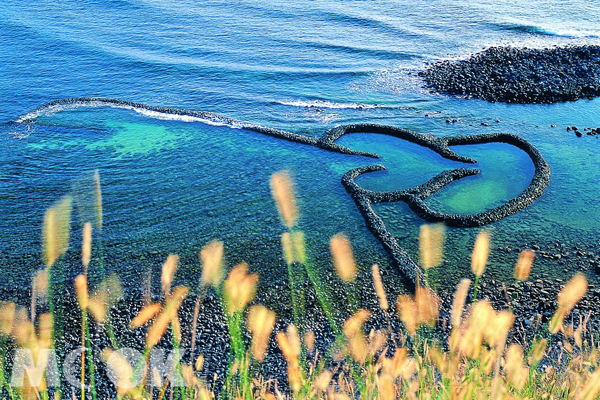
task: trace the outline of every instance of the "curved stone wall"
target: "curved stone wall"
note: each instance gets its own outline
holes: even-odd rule
[[[402,274],[407,287],[414,289],[417,282],[425,284],[421,269],[399,245],[382,220],[372,208],[372,204],[387,202],[404,201],[419,216],[428,222],[442,222],[450,226],[467,227],[483,226],[515,213],[525,208],[542,195],[549,182],[550,176],[549,166],[537,149],[523,138],[512,134],[500,133],[468,136],[438,137],[392,126],[373,124],[353,124],[338,126],[329,130],[321,137],[317,138],[239,121],[208,112],[160,107],[155,107],[144,104],[114,99],[94,98],[74,98],[51,102],[17,119],[18,123],[26,123],[37,116],[61,106],[93,105],[145,110],[169,114],[195,117],[229,125],[233,128],[244,129],[299,143],[320,147],[326,150],[346,154],[380,158],[377,154],[353,150],[335,143],[342,135],[353,133],[373,133],[389,135],[412,142],[431,149],[447,159],[474,164],[477,160],[457,154],[448,146],[498,142],[514,145],[527,153],[535,166],[535,173],[530,184],[519,196],[500,206],[481,213],[466,215],[441,213],[428,207],[425,201],[432,194],[454,181],[480,173],[478,169],[461,168],[445,171],[421,185],[410,189],[382,192],[364,190],[354,180],[362,174],[386,169],[382,164],[370,165],[354,169],[344,174],[341,182],[354,200],[365,219],[369,229],[382,244],[392,258],[394,264]]]

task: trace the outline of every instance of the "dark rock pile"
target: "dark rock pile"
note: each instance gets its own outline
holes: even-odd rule
[[[492,47],[465,60],[456,62],[444,61],[432,64],[419,74],[433,91],[482,99],[492,102],[521,103],[535,104],[573,101],[583,98],[592,98],[600,95],[600,46],[570,46],[545,49],[539,49],[504,47]]]

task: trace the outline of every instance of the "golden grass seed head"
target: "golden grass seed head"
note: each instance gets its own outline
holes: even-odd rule
[[[171,322],[171,326],[173,330],[173,335],[177,343],[181,343],[182,339],[182,333],[181,326],[178,315],[176,313],[172,318]]]
[[[280,331],[276,336],[277,342],[282,353],[288,364],[294,363],[298,363],[298,358],[301,352],[301,348],[300,339],[296,327],[292,324],[287,327],[287,332]]]
[[[266,352],[270,336],[275,324],[276,316],[274,312],[261,305],[255,305],[250,307],[247,318],[247,326],[252,335],[251,348],[251,352],[254,358],[260,362],[264,361],[265,352]]]
[[[484,337],[487,343],[491,346],[496,346],[500,348],[504,347],[508,334],[514,323],[515,317],[510,311],[506,310],[500,311],[496,313],[493,309],[490,313],[490,320],[486,326],[488,327],[484,332]]]
[[[103,301],[101,301],[96,298],[90,298],[88,302],[88,311],[97,322],[101,324],[105,322],[108,311],[108,305]]]
[[[559,306],[553,315],[549,323],[548,330],[549,328],[550,333],[555,334],[560,330],[563,328],[564,317],[565,317],[567,313],[565,308]]]
[[[147,348],[152,348],[161,340],[169,325],[177,315],[177,312],[183,301],[187,297],[188,291],[187,287],[179,286],[174,289],[172,294],[167,301],[164,307],[155,319],[153,324],[149,329],[146,336],[146,344]]]
[[[387,298],[380,274],[378,265],[374,264],[372,267],[372,272],[374,284],[375,291],[379,301],[380,308],[387,311],[389,307],[388,303]]]
[[[417,324],[424,324],[433,327],[439,316],[439,299],[431,289],[419,287],[415,290],[414,302],[417,313]]]
[[[44,347],[50,347],[52,342],[52,336],[53,322],[52,315],[48,313],[45,313],[38,316],[38,337],[40,341],[44,343]]]
[[[83,233],[82,256],[82,262],[86,270],[90,262],[91,256],[92,229],[91,223],[87,222],[84,225]]]
[[[489,234],[486,230],[482,230],[478,235],[476,239],[472,255],[472,261],[471,263],[472,271],[476,276],[480,277],[483,273],[488,259],[489,253],[490,241]]]
[[[130,329],[134,329],[143,325],[149,321],[157,315],[162,309],[162,305],[157,303],[153,303],[146,306],[141,309],[137,316],[132,319],[129,325]]]
[[[87,277],[83,274],[77,276],[74,281],[76,292],[78,303],[81,310],[85,310],[88,308],[89,298],[87,281]]]
[[[314,332],[309,330],[305,334],[303,339],[304,343],[305,346],[308,351],[308,352],[312,352],[314,348],[316,339]]]
[[[102,281],[94,291],[88,302],[88,310],[90,313],[98,323],[104,323],[107,317],[108,309],[122,297],[122,287],[119,279],[115,274],[111,274],[109,277]]]
[[[211,285],[215,288],[219,286],[223,277],[222,261],[223,257],[223,243],[219,241],[211,241],[200,251],[200,258],[202,262],[202,275],[201,279],[204,284]]]
[[[245,262],[233,267],[224,283],[226,306],[228,314],[232,315],[236,312],[243,310],[249,302],[253,300],[256,292],[256,286],[258,282],[258,274],[248,274],[248,266]]]
[[[57,230],[56,215],[55,209],[51,208],[45,211],[42,231],[43,241],[43,258],[45,263],[48,267],[54,264],[54,263],[58,257],[58,248],[56,230]]]
[[[381,363],[381,367],[382,373],[388,374],[395,378],[399,377],[401,375],[403,367],[407,354],[407,349],[402,347],[395,349],[393,356],[390,358],[385,357],[385,354],[382,354]]]
[[[460,326],[464,307],[468,293],[471,281],[468,279],[462,279],[459,284],[455,293],[453,301],[451,314],[452,326],[457,329]]]
[[[514,277],[520,281],[524,281],[528,279],[533,263],[535,256],[535,252],[532,250],[523,250],[520,254],[516,263],[514,271]]]
[[[411,297],[406,295],[400,295],[397,300],[397,308],[400,320],[401,320],[405,327],[412,336],[416,336],[416,329],[418,322],[416,306]]]
[[[302,377],[300,367],[298,364],[288,364],[287,368],[288,380],[293,393],[297,394],[300,390],[302,386]]]
[[[443,250],[445,235],[445,226],[440,223],[436,224],[425,224],[421,226],[419,238],[419,251],[420,265],[426,270],[440,265],[443,260]]]
[[[127,394],[134,386],[132,380],[134,372],[133,368],[125,357],[120,352],[109,349],[105,349],[101,355],[107,366],[113,373],[113,374],[117,379],[117,393],[119,398]]]
[[[43,224],[42,232],[43,258],[46,266],[51,266],[62,255],[67,251],[69,243],[70,227],[72,196],[69,195],[62,198],[52,207],[46,211]]]
[[[326,391],[330,384],[333,376],[332,372],[326,369],[321,372],[317,376],[313,382],[313,386],[315,390],[323,392]]]
[[[330,239],[330,248],[333,259],[335,271],[342,280],[346,282],[350,282],[354,280],[356,276],[356,266],[350,242],[344,234],[337,234]]]
[[[504,369],[510,382],[518,389],[522,389],[528,377],[528,369],[523,364],[523,351],[521,346],[513,343],[509,347],[506,353]]]
[[[390,375],[386,374],[381,374],[377,382],[379,397],[380,400],[394,400],[397,398],[396,391],[396,386],[394,380]]]
[[[359,334],[365,322],[367,321],[371,314],[370,312],[364,309],[359,309],[349,318],[345,321],[343,325],[342,330],[345,336],[349,338],[355,336]]]
[[[588,284],[585,275],[578,273],[563,287],[558,296],[558,306],[566,310],[567,315],[575,305],[585,294],[587,290]]]
[[[16,307],[15,303],[11,302],[0,302],[0,333],[7,335],[11,334],[15,322],[16,314]]]
[[[577,396],[577,400],[591,400],[596,399],[600,391],[600,368],[596,368],[595,372],[588,377],[586,382],[582,389]]]
[[[293,245],[294,260],[302,264],[306,264],[306,255],[305,244],[304,233],[301,231],[294,231],[291,233],[291,237]]]
[[[170,287],[179,262],[179,256],[171,254],[167,258],[165,262],[162,267],[162,273],[161,277],[162,289],[164,293],[169,294],[170,292]]]
[[[197,358],[195,362],[195,367],[196,371],[200,372],[202,369],[204,365],[204,357],[201,353]]]
[[[293,227],[298,217],[298,214],[292,181],[288,171],[280,171],[271,175],[271,179],[270,183],[272,195],[276,203],[281,218],[284,224],[289,228]]]
[[[530,357],[529,358],[529,364],[532,365],[539,363],[543,358],[544,357],[548,342],[547,339],[539,339],[533,344]]]

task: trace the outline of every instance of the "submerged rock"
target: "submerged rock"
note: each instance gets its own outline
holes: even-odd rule
[[[465,60],[455,62],[444,61],[431,64],[426,70],[419,73],[429,88],[437,92],[483,99],[491,102],[524,103],[534,104],[573,101],[583,98],[592,98],[600,95],[600,46],[569,46],[544,49],[539,49],[504,47],[492,47]]]

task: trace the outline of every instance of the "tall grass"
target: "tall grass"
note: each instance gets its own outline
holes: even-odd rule
[[[222,242],[209,242],[200,252],[202,271],[194,304],[193,320],[189,326],[181,323],[180,309],[190,293],[185,286],[172,287],[180,258],[171,254],[162,266],[160,301],[148,301],[130,321],[129,330],[143,334],[144,339],[139,358],[134,362],[126,356],[115,335],[109,312],[120,296],[120,284],[115,276],[105,277],[101,271],[102,281],[94,291],[88,288],[88,268],[91,259],[104,257],[92,244],[93,231],[101,244],[101,202],[98,173],[94,177],[96,218],[83,224],[82,270],[73,283],[78,301],[65,309],[79,311],[81,349],[77,387],[62,380],[57,388],[52,387],[51,363],[44,349],[58,348],[64,358],[66,328],[63,307],[57,307],[62,255],[67,251],[69,242],[70,197],[66,197],[46,212],[43,230],[44,246],[42,252],[47,268],[34,276],[30,309],[11,303],[0,303],[0,397],[14,399],[95,398],[111,394],[117,398],[196,399],[226,398],[239,399],[397,399],[508,399],[512,398],[547,399],[572,398],[583,400],[597,399],[600,392],[600,348],[584,333],[585,323],[575,327],[564,324],[566,317],[588,289],[586,278],[579,273],[565,285],[558,296],[558,308],[547,327],[548,337],[537,336],[525,348],[509,340],[515,319],[511,309],[496,311],[488,300],[476,300],[479,277],[483,274],[489,251],[490,236],[484,231],[477,237],[472,258],[472,268],[475,278],[473,298],[469,299],[471,280],[463,279],[458,285],[451,308],[451,333],[445,342],[429,331],[439,322],[440,299],[428,285],[418,286],[413,295],[401,295],[394,301],[389,301],[378,265],[372,265],[373,287],[379,310],[361,309],[353,294],[357,267],[348,238],[342,233],[331,238],[332,267],[348,295],[354,314],[344,322],[338,321],[326,289],[310,260],[298,222],[299,211],[289,172],[278,172],[271,180],[272,193],[284,227],[281,237],[282,255],[287,264],[293,311],[293,323],[275,333],[277,318],[274,312],[254,302],[259,277],[244,263],[235,266],[225,273]],[[204,361],[202,354],[197,354],[196,337],[201,302],[209,292],[217,296],[228,327],[230,349],[226,375],[215,378],[224,384],[219,392],[200,376]],[[336,339],[331,348],[316,350],[317,334],[308,330],[306,305],[303,296],[305,281],[312,286]],[[440,264],[443,256],[444,227],[423,225],[420,236],[420,264],[426,271]],[[161,344],[178,351],[185,337],[190,337],[191,351],[185,362],[175,356],[166,375],[156,369],[150,370],[152,350]],[[260,376],[260,367],[273,339],[285,361],[287,382],[276,382],[270,377]],[[14,379],[15,360],[8,354],[17,348],[31,351],[33,364],[25,366],[23,383]],[[535,254],[527,249],[519,256],[514,275],[517,280],[527,281]],[[385,315],[386,324],[366,333],[364,326],[376,311]],[[559,333],[565,338],[561,353],[550,354],[548,347],[553,335]],[[104,332],[109,339],[98,344],[89,332],[91,324],[96,332]],[[102,364],[93,358],[91,346],[100,346]],[[391,313],[397,313],[403,327],[394,328]],[[540,366],[544,358],[553,360],[554,366]],[[49,302],[49,312],[44,312],[44,302]],[[308,360],[308,354],[318,354],[314,360]]]

